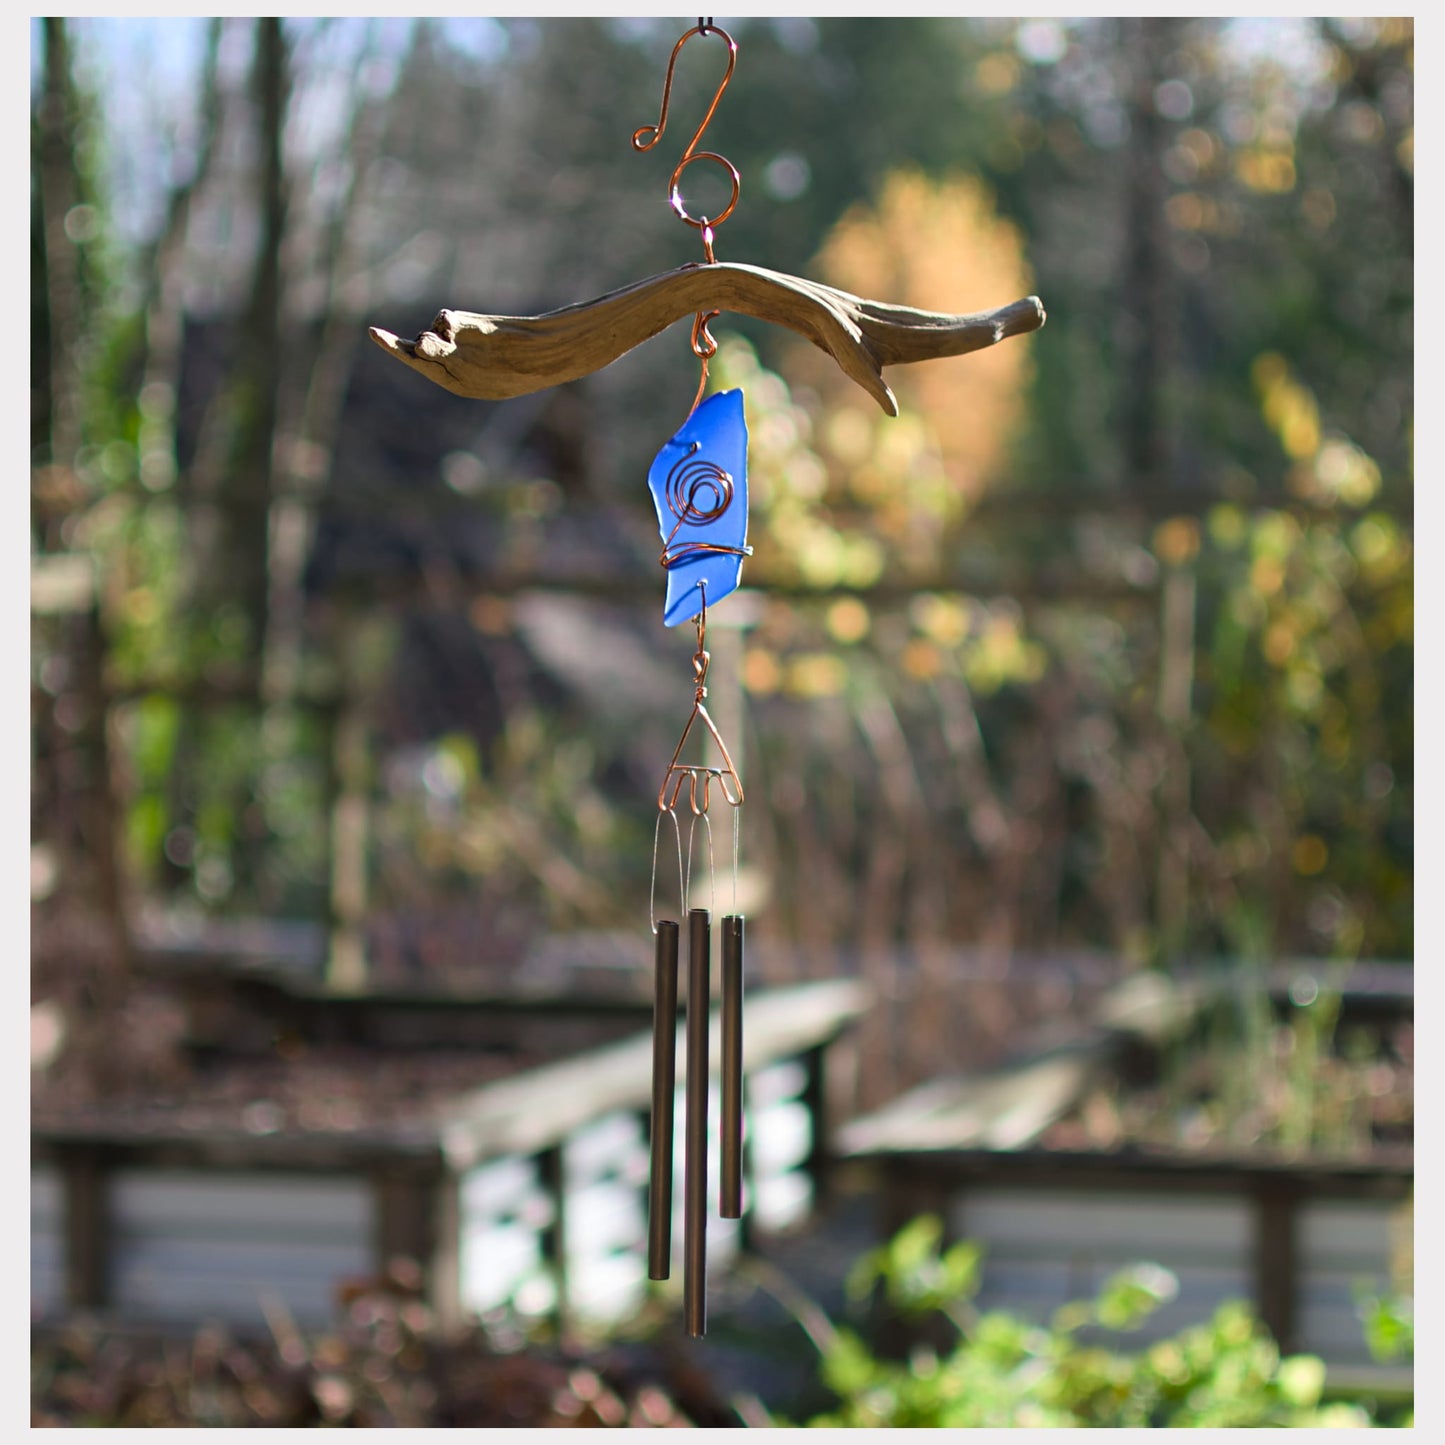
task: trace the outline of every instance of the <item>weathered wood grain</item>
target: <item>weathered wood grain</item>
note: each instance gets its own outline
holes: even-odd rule
[[[882,376],[883,367],[968,353],[1040,328],[1046,317],[1041,301],[1033,296],[990,311],[956,316],[871,301],[806,279],[739,263],[688,266],[649,278],[594,299],[534,317],[503,316],[444,309],[422,335],[409,341],[379,327],[370,327],[370,335],[385,351],[456,395],[500,401],[576,379],[600,369],[684,317],[707,311],[737,312],[790,328],[832,356],[844,372],[876,399],[887,415],[897,415],[897,401]]]
[[[449,1165],[459,1172],[487,1159],[510,1153],[530,1154],[562,1140],[575,1129],[613,1110],[643,1110],[648,1106],[653,1040],[651,1030],[613,1045],[491,1083],[447,1103],[439,1115],[442,1148]],[[867,1008],[871,998],[867,987],[853,980],[829,980],[761,992],[750,998],[742,1066],[748,1075],[771,1063],[827,1045]],[[721,1019],[709,1019],[709,1053],[716,1056],[721,1046]],[[681,1062],[677,1082],[686,1082],[685,1030],[679,1030],[676,1053]]]
[[[1101,1000],[1092,1019],[1074,1039],[980,1075],[937,1078],[905,1094],[874,1113],[852,1121],[840,1131],[838,1143],[842,1155],[867,1156],[903,1152],[1021,1148],[1033,1142],[1050,1125],[1079,1103],[1096,1083],[1108,1077],[1118,1054],[1133,1039],[1158,1047],[1185,1031],[1202,1003],[1198,989],[1150,974],[1135,974],[1122,981]]]

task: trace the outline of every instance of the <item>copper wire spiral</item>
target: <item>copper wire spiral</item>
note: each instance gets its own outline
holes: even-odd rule
[[[752,547],[739,547],[698,540],[685,540],[673,546],[678,532],[684,525],[707,525],[725,514],[733,499],[734,485],[732,475],[712,461],[696,456],[701,444],[694,440],[689,450],[669,470],[665,494],[669,509],[678,520],[666,540],[658,561],[664,569],[670,569],[705,553],[723,554],[747,557],[752,555]],[[712,499],[704,506],[709,492]]]

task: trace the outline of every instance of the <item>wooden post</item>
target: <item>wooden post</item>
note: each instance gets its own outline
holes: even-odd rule
[[[810,1122],[811,1142],[805,1165],[813,1187],[815,1210],[828,1198],[830,1184],[831,1144],[828,1122],[825,1065],[825,1046],[819,1045],[807,1051],[804,1057],[806,1079],[802,1100],[807,1109]]]
[[[1295,1349],[1297,1285],[1297,1195],[1290,1182],[1264,1176],[1256,1182],[1254,1196],[1254,1286],[1257,1308],[1261,1319],[1274,1337],[1283,1354]]]
[[[414,1261],[430,1275],[436,1251],[437,1235],[437,1180],[432,1176],[410,1171],[385,1170],[374,1174],[372,1184],[376,1208],[374,1236],[377,1272],[383,1273],[392,1259],[402,1257]]]
[[[367,846],[368,802],[366,787],[367,757],[367,726],[359,704],[350,697],[343,702],[334,723],[331,773],[335,788],[330,825],[330,932],[327,983],[339,991],[357,991],[366,983],[365,920],[367,901]]]
[[[936,1214],[948,1224],[950,1184],[926,1170],[912,1164],[901,1167],[883,1166],[878,1193],[877,1215],[880,1223],[879,1240],[890,1241],[902,1228],[923,1214]],[[878,1352],[882,1357],[898,1360],[905,1359],[918,1339],[918,1330],[890,1306],[881,1290],[875,1289],[870,1310]]]
[[[552,1221],[540,1232],[541,1256],[551,1269],[556,1291],[555,1317],[559,1338],[566,1336],[570,1317],[567,1272],[565,1177],[562,1142],[542,1150],[537,1157],[539,1176],[552,1207]]]
[[[60,1164],[63,1179],[66,1299],[70,1309],[84,1311],[104,1308],[109,1303],[110,1269],[109,1171],[93,1150],[82,1148],[66,1154]]]
[[[448,1167],[431,1188],[431,1211],[433,1244],[426,1281],[427,1294],[441,1330],[446,1334],[462,1329],[465,1314],[461,1296],[461,1239],[463,1226],[460,1177]]]

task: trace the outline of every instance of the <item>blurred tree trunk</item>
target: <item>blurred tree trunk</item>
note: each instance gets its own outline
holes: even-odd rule
[[[278,17],[257,19],[251,89],[259,157],[256,198],[261,223],[235,360],[222,393],[220,423],[226,438],[217,451],[218,468],[202,464],[194,480],[198,494],[192,516],[194,603],[200,618],[214,621],[221,612],[245,621],[245,636],[240,659],[248,680],[257,677],[268,612],[267,535],[272,494],[273,458],[278,412],[282,254],[287,204],[283,141],[289,87],[287,46]]]
[[[1168,144],[1168,124],[1158,109],[1158,86],[1170,76],[1169,55],[1181,38],[1181,22],[1174,18],[1138,18],[1121,21],[1127,81],[1129,139],[1126,160],[1126,248],[1123,273],[1125,386],[1122,422],[1127,495],[1166,495],[1177,485],[1175,431],[1169,395],[1177,363],[1178,290],[1167,243],[1165,150]],[[1155,879],[1155,915],[1158,955],[1164,962],[1177,957],[1186,944],[1188,928],[1187,828],[1190,805],[1189,753],[1182,739],[1190,718],[1195,613],[1193,572],[1184,566],[1172,568],[1165,584],[1159,628],[1158,717],[1165,735],[1165,764],[1157,798],[1161,815],[1161,843]]]
[[[1126,181],[1125,251],[1122,280],[1124,380],[1123,433],[1127,491],[1137,495],[1167,488],[1171,483],[1172,446],[1167,389],[1175,359],[1175,311],[1177,302],[1166,241],[1164,154],[1167,128],[1155,102],[1155,90],[1165,77],[1163,65],[1180,26],[1176,19],[1139,17],[1121,21],[1129,140],[1125,157]]]
[[[1159,665],[1157,712],[1165,733],[1164,770],[1159,793],[1162,812],[1156,882],[1156,910],[1159,960],[1167,963],[1182,957],[1189,942],[1190,890],[1190,858],[1194,850],[1190,758],[1186,735],[1191,718],[1195,662],[1194,639],[1197,622],[1197,586],[1191,561],[1169,567],[1161,596]]]
[[[232,364],[203,419],[188,479],[192,658],[205,667],[208,682],[227,681],[239,687],[240,698],[258,697],[269,607],[268,543],[280,402],[280,355],[283,260],[288,198],[283,145],[290,90],[288,45],[278,17],[261,17],[254,23],[254,53],[248,89],[256,153],[255,193],[258,233]],[[245,784],[226,804],[236,820],[231,867],[236,883],[251,883],[262,869],[267,834],[261,812]],[[182,787],[202,767],[215,714],[190,698],[185,701],[172,773]],[[157,260],[173,264],[175,274],[159,279],[162,298],[184,275],[183,232],[168,253],[164,234]],[[191,197],[172,197],[171,218],[181,224]],[[165,307],[162,303],[156,341],[166,346]],[[208,120],[219,121],[219,97],[208,97]],[[208,150],[219,142],[211,132]]]
[[[261,661],[262,739],[265,757],[283,757],[298,746],[299,702],[326,704],[318,714],[325,736],[330,877],[326,908],[330,939],[327,972],[332,985],[357,990],[367,981],[365,922],[368,903],[369,749],[365,689],[348,660],[354,649],[357,618],[343,608],[317,640],[331,656],[326,676],[339,678],[318,697],[306,678],[307,627],[305,573],[314,535],[317,505],[332,465],[369,296],[357,223],[373,164],[383,149],[393,108],[358,89],[340,150],[349,180],[331,215],[313,220],[320,234],[312,248],[324,263],[325,300],[321,330],[314,349],[286,380],[278,412],[273,493],[268,526],[267,580],[269,591]],[[364,66],[374,51],[373,35],[358,65]]]
[[[202,73],[199,109],[200,133],[197,141],[195,166],[189,178],[178,182],[168,196],[164,224],[138,269],[148,288],[142,304],[145,316],[145,354],[142,373],[142,427],[153,417],[167,435],[155,439],[175,461],[175,406],[181,378],[186,270],[185,251],[188,225],[194,204],[203,192],[212,169],[221,122],[222,100],[218,62],[222,24],[219,19],[210,21]],[[141,448],[144,468],[147,449],[144,439]]]
[[[287,388],[278,408],[274,482],[268,532],[268,601],[262,663],[262,693],[269,707],[293,699],[302,684],[304,629],[304,573],[314,531],[316,506],[331,465],[369,297],[361,278],[365,269],[356,220],[372,165],[383,148],[390,110],[385,102],[358,93],[340,150],[349,173],[348,183],[330,218],[316,223],[324,233],[315,249],[326,261],[326,296],[321,334],[302,374],[285,377]]]
[[[39,539],[47,551],[60,547],[60,524],[81,498],[72,467],[81,443],[80,384],[76,346],[83,328],[78,249],[67,233],[67,221],[79,199],[75,144],[76,97],[71,72],[71,56],[66,21],[58,16],[43,19],[43,86],[36,128],[40,254],[45,279],[42,324],[45,351],[32,378],[33,453],[51,464],[37,491],[41,515],[37,518]],[[43,376],[37,395],[35,382]]]
[[[191,212],[202,197],[213,168],[223,116],[223,96],[218,63],[223,21],[214,18],[209,24],[198,111],[200,127],[194,168],[189,177],[176,183],[167,199],[164,222],[140,269],[147,288],[142,304],[145,321],[138,441],[142,478],[147,486],[163,494],[174,480],[178,461],[178,408],[184,360],[185,300],[187,277],[187,239]],[[168,816],[177,820],[186,816],[187,767],[172,766],[166,786]],[[200,717],[189,715],[179,732],[176,763],[182,764],[198,755],[200,744]],[[189,868],[163,852],[158,863],[162,890],[166,893],[189,882]],[[189,700],[180,706],[191,709]]]
[[[32,957],[37,991],[53,991],[65,1001],[72,1049],[101,1087],[118,1078],[125,1064],[103,1045],[129,988],[129,941],[120,857],[121,817],[113,791],[110,723],[104,684],[109,643],[100,606],[98,579],[89,566],[77,570],[87,583],[53,609],[36,595],[38,559],[32,559],[32,640],[37,622],[51,630],[52,645],[38,650],[53,664],[57,683],[32,689],[38,704],[32,715],[32,842],[51,849],[58,888],[36,914]],[[66,20],[49,16],[43,20],[43,82],[36,123],[39,179],[37,257],[44,280],[40,317],[47,363],[33,377],[33,497],[37,519],[31,542],[43,555],[67,550],[67,524],[89,500],[75,465],[84,437],[81,337],[87,300],[79,247],[82,231],[73,220],[86,192],[75,138],[79,99]],[[55,556],[50,565],[69,568],[83,558]]]

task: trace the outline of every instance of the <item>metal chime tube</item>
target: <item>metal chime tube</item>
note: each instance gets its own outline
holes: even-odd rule
[[[684,1310],[686,1331],[694,1337],[704,1335],[706,1327],[706,1220],[709,1064],[710,942],[710,918],[707,909],[689,910],[689,970],[686,1021],[686,1102],[684,1176]]]
[[[721,1179],[719,1213],[721,1218],[736,1219],[742,1216],[743,1056],[742,1035],[744,919],[740,915],[728,915],[722,919],[721,954],[721,1090]]]
[[[671,920],[659,920],[656,925],[655,988],[651,1109],[648,1258],[649,1279],[664,1280],[670,1276],[676,1037],[679,924]]]

